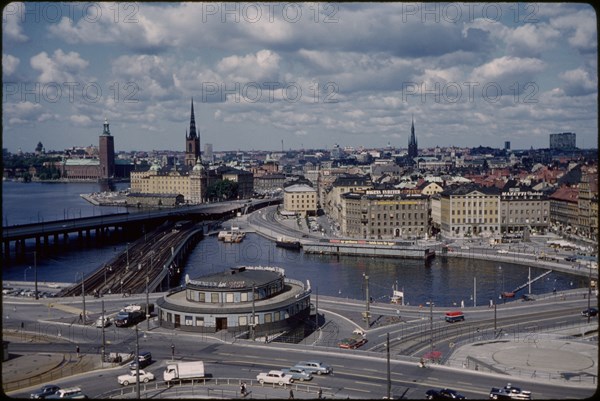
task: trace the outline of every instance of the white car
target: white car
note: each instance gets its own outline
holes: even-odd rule
[[[260,384],[269,383],[278,384],[281,386],[285,384],[291,384],[294,382],[293,378],[289,375],[281,371],[277,370],[272,370],[267,373],[258,373],[257,378]]]
[[[109,326],[111,323],[110,318],[105,316],[103,321],[102,315],[101,317],[98,317],[95,324],[97,328],[100,328]]]
[[[500,249],[496,252],[502,254],[507,254],[508,252],[508,251],[504,249]]]
[[[127,374],[118,376],[118,383],[125,386],[129,385],[131,383],[136,383],[136,371],[134,370]],[[147,383],[155,379],[155,375],[150,372],[147,372],[143,370],[139,370],[139,382]]]

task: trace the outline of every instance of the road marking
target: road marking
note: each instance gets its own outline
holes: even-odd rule
[[[355,381],[355,383],[360,384],[374,386],[378,387],[381,385],[378,383],[367,382],[359,381]]]
[[[372,391],[361,389],[359,389],[347,387],[345,389],[347,390],[360,392],[369,393]]]

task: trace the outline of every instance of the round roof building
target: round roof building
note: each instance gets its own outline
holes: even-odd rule
[[[162,327],[188,331],[211,332],[226,330],[238,336],[268,336],[294,330],[308,323],[310,315],[310,287],[299,281],[286,278],[284,270],[278,267],[259,267],[244,266],[190,280],[188,276],[183,290],[173,292],[156,301],[159,311],[159,322]]]

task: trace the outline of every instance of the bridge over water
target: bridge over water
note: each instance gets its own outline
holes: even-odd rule
[[[215,220],[231,218],[239,212],[243,214],[269,205],[281,203],[281,197],[261,200],[230,201],[199,205],[129,213],[121,213],[97,216],[9,226],[5,226],[2,230],[3,252],[3,259],[8,260],[11,255],[11,249],[17,254],[24,254],[26,249],[26,241],[34,239],[36,249],[50,244],[53,237],[53,244],[58,244],[62,236],[64,242],[68,241],[69,234],[77,234],[78,238],[89,237],[94,231],[97,236],[105,235],[109,230],[139,229],[143,225],[147,227],[156,227],[166,221],[187,220],[196,221]]]

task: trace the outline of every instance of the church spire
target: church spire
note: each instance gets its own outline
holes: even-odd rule
[[[418,156],[418,147],[415,134],[414,121],[414,116],[412,117],[411,128],[411,133],[408,145],[408,155],[410,158],[414,158]]]
[[[195,121],[194,111],[193,100],[193,96],[191,99],[191,111],[190,122],[189,139],[195,139],[197,136]]]

